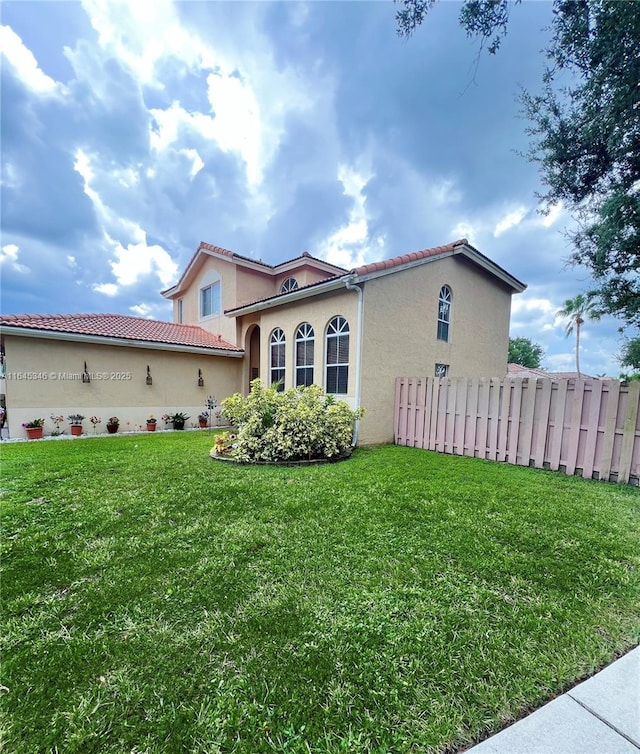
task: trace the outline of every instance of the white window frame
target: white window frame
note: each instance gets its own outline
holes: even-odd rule
[[[284,391],[284,387],[286,363],[286,337],[284,331],[280,328],[275,328],[271,333],[269,340],[269,364],[270,384],[279,383],[277,388],[278,392]],[[278,349],[276,357],[276,363],[274,366],[274,348]]]
[[[180,324],[184,323],[183,322],[183,300],[182,298],[177,300],[177,322]]]
[[[295,381],[296,387],[313,384],[315,365],[315,331],[311,324],[307,322],[303,322],[298,327],[295,334],[294,345]],[[300,364],[299,357],[298,347],[300,343],[306,346],[311,343],[311,363]],[[309,369],[311,372],[311,382],[305,380]],[[308,355],[308,348],[304,347],[305,362]],[[300,378],[301,374],[305,377],[301,380]]]
[[[438,300],[437,336],[437,340],[448,343],[450,339],[451,316],[452,296],[451,288],[447,285],[443,285],[440,290]]]
[[[200,318],[201,320],[220,316],[221,310],[221,284],[219,280],[201,286],[199,292],[199,304]],[[211,291],[211,312],[205,313],[204,301],[205,291]],[[217,292],[217,296],[213,294]],[[217,304],[216,308],[213,304]]]
[[[292,277],[290,277],[283,281],[280,289],[280,293],[286,293],[294,291],[298,289],[299,287],[297,280]]]
[[[449,364],[440,363],[436,363],[434,373],[436,378],[445,378],[449,376]]]
[[[349,384],[349,361],[343,362],[338,361],[329,363],[329,344],[332,339],[337,340],[336,353],[336,359],[338,359],[340,354],[340,339],[347,336],[347,354],[349,353],[350,345],[350,327],[347,319],[341,315],[337,315],[330,320],[326,328],[325,343],[325,389],[327,393],[339,395],[347,395]],[[341,370],[346,370],[346,387],[344,392],[332,391],[329,378],[330,370],[332,374],[336,373],[335,384],[335,388],[339,387]],[[331,382],[335,382],[332,378]]]

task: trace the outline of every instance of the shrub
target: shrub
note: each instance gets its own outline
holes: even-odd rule
[[[364,413],[363,409],[353,410],[345,403],[324,394],[321,387],[314,385],[278,392],[275,386],[265,388],[261,379],[252,380],[250,394],[246,397],[236,394],[222,402],[222,413],[227,421],[238,428],[233,455],[240,461],[287,461],[320,458],[333,458],[347,453],[351,446],[354,424]]]

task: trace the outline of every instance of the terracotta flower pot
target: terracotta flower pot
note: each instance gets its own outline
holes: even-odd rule
[[[205,419],[199,419],[199,427],[202,428],[206,428],[207,426],[207,420]]]
[[[155,432],[156,430],[156,423],[154,422],[148,422],[146,426],[148,432]]]
[[[109,422],[106,426],[107,430],[108,433],[112,434],[117,432],[119,425],[120,424],[109,424]]]
[[[82,425],[71,425],[70,429],[73,436],[80,436],[82,433],[83,428]]]
[[[25,428],[27,433],[28,439],[33,440],[38,439],[42,439],[43,435],[43,427],[41,426],[39,427]]]
[[[174,430],[184,430],[185,422],[183,421],[175,421],[174,420],[173,425]]]

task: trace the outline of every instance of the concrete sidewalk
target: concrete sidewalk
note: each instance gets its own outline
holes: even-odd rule
[[[637,647],[595,675],[494,736],[467,750],[465,754],[640,754],[640,647]]]

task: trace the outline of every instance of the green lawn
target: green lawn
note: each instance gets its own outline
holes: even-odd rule
[[[239,467],[208,459],[212,436],[204,431],[4,445],[2,449],[2,707],[6,752],[302,752],[450,752],[489,733],[559,692],[640,641],[640,493],[637,489],[400,447],[359,450],[344,463],[299,468]]]

